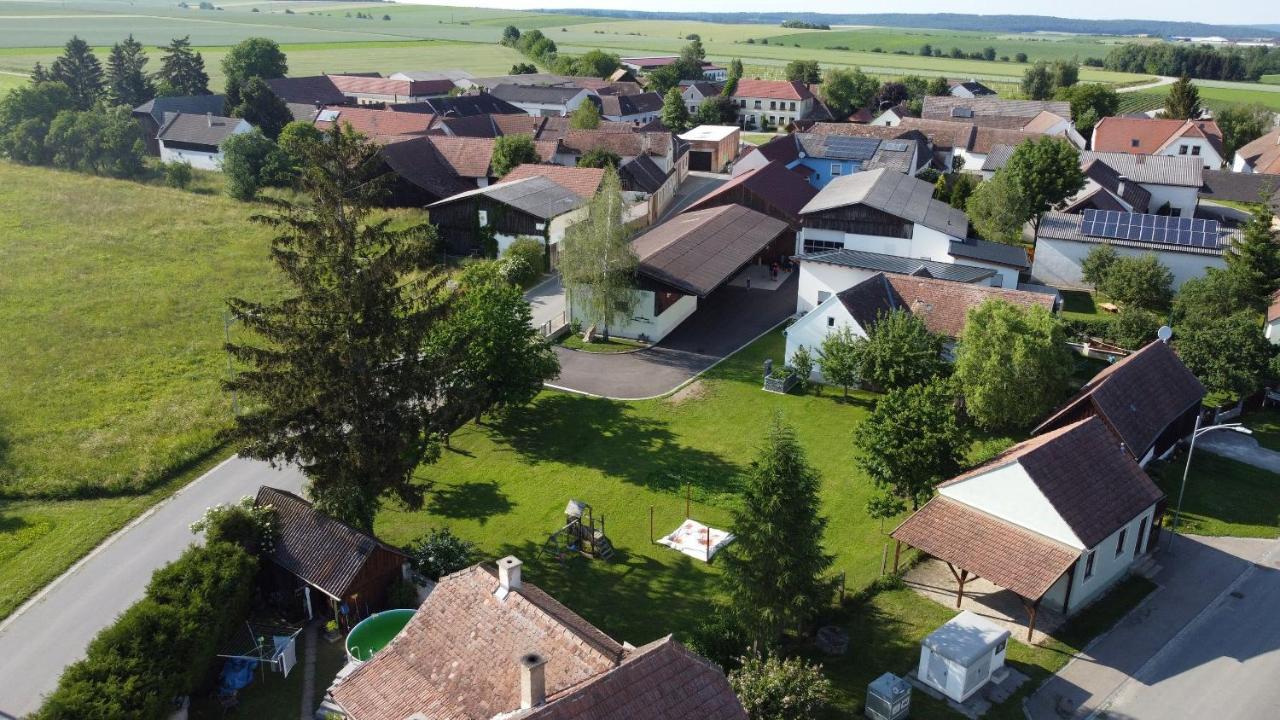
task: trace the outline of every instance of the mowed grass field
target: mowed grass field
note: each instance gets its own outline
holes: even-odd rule
[[[988,47],[994,47],[998,57],[1007,56],[1012,59],[1020,52],[1026,53],[1030,60],[1084,59],[1091,56],[1102,58],[1116,45],[1131,39],[1113,37],[1057,34],[1016,34],[905,28],[881,28],[877,27],[849,28],[836,27],[832,30],[767,36],[770,44],[797,45],[808,48],[848,47],[852,50],[869,52],[876,48],[886,53],[905,52],[916,54],[923,44],[928,44],[946,54],[955,46],[966,52],[979,52]],[[762,35],[755,35],[756,42],[760,42]]]

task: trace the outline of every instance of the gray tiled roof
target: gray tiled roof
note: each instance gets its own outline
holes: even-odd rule
[[[1127,153],[1080,151],[1081,166],[1085,167],[1094,160],[1100,160],[1119,174],[1139,183],[1193,187],[1200,188],[1203,183],[1203,167],[1200,158],[1188,156],[1131,155]],[[982,166],[982,171],[997,171],[1003,168],[1012,154],[1014,147],[1006,145],[993,146]]]
[[[492,88],[489,93],[498,99],[512,103],[564,104],[584,91],[579,87],[543,86],[503,84]]]
[[[975,239],[951,242],[949,252],[952,256],[969,258],[1020,268],[1028,268],[1030,264],[1027,259],[1027,254],[1024,248],[1012,245]]]
[[[538,218],[548,220],[583,206],[588,200],[547,178],[542,176],[536,176],[509,182],[503,182],[463,193],[441,200],[428,207],[432,207],[454,202],[460,199],[482,195]]]
[[[149,114],[158,125],[164,124],[166,113],[193,113],[197,114],[212,113],[218,115],[223,112],[225,101],[225,95],[171,96],[157,97],[135,108],[132,112]]]
[[[1038,239],[1056,239],[1087,243],[1102,244],[1140,248],[1164,252],[1177,252],[1202,255],[1221,256],[1239,234],[1239,230],[1221,231],[1219,246],[1215,248],[1191,245],[1186,245],[1089,236],[1082,232],[1083,215],[1052,212],[1044,215],[1039,226]]]
[[[963,108],[972,110],[974,116],[999,116],[1032,119],[1044,110],[1066,118],[1071,118],[1069,102],[1061,101],[1011,100],[993,97],[963,98],[951,96],[928,96],[923,99],[922,117],[947,120],[953,118],[951,111],[955,108]]]
[[[912,172],[913,149],[917,143],[905,140],[881,142],[874,155],[862,165],[862,170],[871,170],[883,167],[898,172],[908,174]]]
[[[177,142],[214,147],[218,147],[234,133],[236,127],[243,121],[239,118],[232,118],[215,115],[178,113],[174,114],[166,113],[166,118],[157,135],[161,141]]]
[[[668,173],[664,171],[647,155],[639,155],[625,162],[617,169],[625,188],[629,190],[648,193],[656,192],[666,181]]]
[[[818,193],[801,211],[802,215],[852,205],[865,205],[957,238],[967,237],[968,221],[964,212],[932,198],[934,186],[919,179],[883,168],[836,177]]]
[[[992,277],[995,273],[993,269],[961,264],[947,263],[847,249],[811,253],[798,256],[796,260],[804,262],[814,262],[891,273],[910,275],[925,275],[938,279],[964,283],[976,282]]]

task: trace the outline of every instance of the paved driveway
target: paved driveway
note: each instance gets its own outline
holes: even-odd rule
[[[585,353],[557,347],[556,351],[561,363],[561,375],[549,385],[557,388],[618,399],[643,399],[668,393],[779,324],[794,312],[798,277],[794,274],[776,290],[751,290],[729,286],[717,290],[704,301],[700,301],[698,310],[653,348],[624,354]],[[775,358],[775,363],[781,363],[783,358]]]
[[[1203,450],[1260,468],[1275,473],[1280,473],[1280,452],[1261,447],[1255,438],[1238,433],[1220,431],[1206,434],[1196,441],[1196,450]]]
[[[119,614],[140,598],[154,570],[178,557],[196,538],[187,527],[202,516],[207,507],[256,493],[259,486],[266,483],[295,493],[301,490],[302,475],[294,470],[275,471],[265,463],[235,457],[226,461],[170,497],[105,542],[0,625],[0,718],[17,718],[37,709],[42,696],[54,688],[64,666],[82,657],[90,640]]]
[[[1275,668],[1276,658],[1265,655],[1260,646],[1273,656],[1280,652],[1280,619],[1274,616],[1275,579],[1264,580],[1256,592],[1251,577],[1260,573],[1273,576],[1280,557],[1280,540],[1176,536],[1172,549],[1163,551],[1154,559],[1160,568],[1153,577],[1159,586],[1146,600],[1045,683],[1026,702],[1027,715],[1034,720],[1099,717],[1110,703],[1117,717],[1165,719],[1218,717],[1222,720],[1250,720],[1255,716],[1226,713],[1168,713],[1156,709],[1163,686],[1171,692],[1199,692],[1212,695],[1240,693],[1248,697],[1275,697],[1275,688],[1249,680]],[[1229,671],[1223,664],[1245,671],[1235,683],[1216,682]],[[1249,592],[1273,598],[1269,608],[1261,599],[1250,599]],[[1238,603],[1230,593],[1243,590],[1245,603]],[[1198,637],[1192,652],[1185,638]],[[1256,570],[1255,562],[1271,570]]]

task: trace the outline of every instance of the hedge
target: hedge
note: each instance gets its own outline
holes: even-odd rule
[[[258,559],[229,542],[190,547],[179,559],[155,572],[143,599],[124,612],[89,644],[86,657],[66,668],[55,691],[48,696],[40,710],[30,717],[40,720],[67,720],[89,718],[104,720],[141,720],[166,718],[172,711],[174,698],[193,693],[208,678],[219,642],[231,634],[248,615]]]

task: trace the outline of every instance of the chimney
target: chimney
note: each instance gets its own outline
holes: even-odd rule
[[[1119,175],[1118,179],[1116,195],[1123,197],[1126,188],[1126,184],[1128,180],[1127,176],[1123,175]]]
[[[213,115],[211,111],[206,113],[207,124],[209,127],[213,127]]]
[[[522,562],[514,556],[507,556],[497,561],[499,577],[499,586],[494,594],[500,600],[504,600],[508,593],[521,588],[521,570]]]
[[[545,670],[546,658],[536,653],[527,653],[520,658],[520,685],[521,709],[525,710],[543,705],[546,699],[545,676]]]

